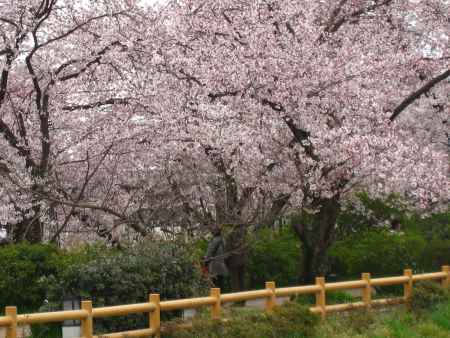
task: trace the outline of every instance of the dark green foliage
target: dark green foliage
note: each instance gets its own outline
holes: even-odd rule
[[[436,238],[428,241],[422,256],[421,262],[422,270],[429,271],[436,271],[440,269],[442,265],[446,265],[450,263],[450,239],[442,239]]]
[[[414,285],[410,308],[415,312],[419,312],[427,311],[439,305],[439,304],[448,303],[450,299],[449,291],[444,289],[437,282],[429,281],[424,281],[418,283]]]
[[[32,336],[28,338],[61,338],[62,336],[62,331],[61,324],[59,323],[54,323],[52,324],[48,324],[42,325],[36,324],[31,326]]]
[[[37,311],[45,299],[46,285],[41,283],[43,277],[55,273],[60,265],[60,254],[56,247],[50,245],[38,244],[32,245],[24,243],[23,244],[9,245],[0,248],[0,312],[6,306],[17,306],[20,313]]]
[[[389,195],[384,199],[376,198],[372,198],[366,193],[360,193],[357,195],[360,206],[359,208],[350,207],[340,212],[337,222],[337,239],[340,240],[357,233],[365,232],[374,228],[375,227],[379,227],[383,224],[388,225],[393,218],[399,220],[402,225],[406,223],[408,218],[408,213],[400,198],[394,194]]]
[[[439,270],[442,265],[450,264],[450,211],[432,214],[425,217],[421,217],[418,215],[413,215],[408,219],[407,224],[409,231],[414,231],[420,234],[427,242],[420,263],[420,271],[434,271]]]
[[[301,294],[303,295],[298,295],[293,297],[293,300],[297,303],[301,305],[305,306],[307,305],[312,306],[315,304],[316,300],[315,295],[313,294]]]
[[[358,276],[363,272],[370,272],[374,275],[397,275],[401,274],[405,268],[417,268],[421,260],[426,244],[425,239],[418,234],[410,233],[392,233],[388,231],[380,230],[370,230],[350,236],[346,239],[339,241],[331,248],[330,253],[333,263],[333,272],[342,277]]]
[[[206,289],[206,287],[192,261],[189,250],[185,246],[174,243],[164,242],[147,242],[119,251],[109,249],[103,246],[90,247],[80,254],[81,258],[72,259],[73,264],[68,264],[56,275],[49,276],[45,279],[48,289],[48,297],[51,306],[55,309],[60,308],[63,297],[69,295],[74,295],[86,299],[92,299],[94,307],[129,304],[147,302],[149,293],[159,293],[162,299],[177,299],[190,297]],[[96,327],[96,332],[114,332],[146,327],[147,323],[147,316],[143,314],[95,321]],[[175,314],[168,313],[169,318]]]
[[[357,299],[347,292],[343,291],[330,291],[326,293],[326,301],[328,305],[337,304],[342,304],[355,302],[358,300]]]
[[[328,291],[326,294],[326,302],[328,305],[337,304],[351,303],[359,300],[354,297],[350,294],[346,292],[342,291]],[[314,294],[305,294],[301,295],[295,296],[293,300],[297,303],[304,306],[308,305],[309,306],[315,306],[316,298]]]
[[[257,232],[251,240],[249,254],[248,269],[249,289],[259,289],[264,287],[266,281],[275,281],[278,286],[284,286],[296,284],[300,266],[301,256],[300,242],[291,229],[287,228],[282,231],[275,231],[271,229],[264,229]]]
[[[431,214],[424,217],[418,214],[414,214],[409,217],[405,223],[408,228],[422,233],[424,237],[428,240],[437,239],[450,240],[450,209],[445,212]]]

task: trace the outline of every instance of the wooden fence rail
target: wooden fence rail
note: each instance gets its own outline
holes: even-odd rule
[[[13,306],[6,306],[5,311],[5,316],[0,317],[0,327],[7,327],[7,338],[17,338],[17,325],[59,322],[66,320],[81,320],[81,338],[113,338],[146,337],[151,336],[160,337],[161,328],[160,317],[160,312],[209,306],[211,310],[211,319],[216,320],[221,319],[221,306],[226,303],[257,299],[265,299],[265,310],[270,313],[276,305],[276,297],[306,294],[315,294],[316,300],[315,306],[310,308],[312,312],[320,314],[324,319],[327,313],[344,311],[361,308],[369,309],[378,306],[407,303],[412,295],[413,283],[426,280],[435,280],[440,281],[443,287],[448,288],[450,284],[450,266],[443,266],[441,272],[430,273],[414,275],[410,269],[406,269],[403,276],[376,278],[371,278],[370,273],[362,273],[361,280],[341,282],[326,283],[324,277],[317,277],[315,285],[276,288],[275,282],[266,282],[266,288],[262,290],[248,291],[235,293],[221,294],[220,289],[216,288],[211,289],[210,296],[186,299],[161,301],[159,294],[150,294],[148,303],[92,308],[92,301],[82,301],[81,310],[26,314],[17,314],[17,308]],[[94,318],[117,316],[122,316],[133,313],[149,313],[149,328],[94,336],[93,327]],[[362,289],[362,301],[346,304],[326,305],[326,291]],[[403,285],[404,291],[403,297],[372,300],[371,291],[372,286],[387,286],[389,285]]]

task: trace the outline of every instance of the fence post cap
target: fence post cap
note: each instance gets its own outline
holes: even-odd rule
[[[160,301],[160,294],[150,294],[149,297],[150,302],[152,302],[159,303]]]
[[[274,289],[275,287],[275,282],[273,281],[269,281],[265,282],[265,285],[266,289]]]
[[[221,294],[221,289],[219,288],[211,288],[210,291],[210,295],[214,297],[219,297]]]
[[[325,282],[325,277],[316,277],[315,280],[316,284],[324,284]]]

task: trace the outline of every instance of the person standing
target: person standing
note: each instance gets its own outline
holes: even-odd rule
[[[213,236],[208,245],[207,251],[203,261],[207,264],[210,277],[215,287],[223,289],[224,285],[225,277],[229,274],[225,262],[224,241],[222,235],[220,226],[214,226],[210,229]]]

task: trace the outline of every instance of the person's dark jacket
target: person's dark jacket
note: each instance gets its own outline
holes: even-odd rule
[[[225,258],[224,245],[223,239],[221,235],[215,235],[211,240],[208,245],[207,251],[205,257],[205,261],[208,265],[208,269],[209,273],[212,277],[217,276],[227,276],[228,272],[225,262]]]

